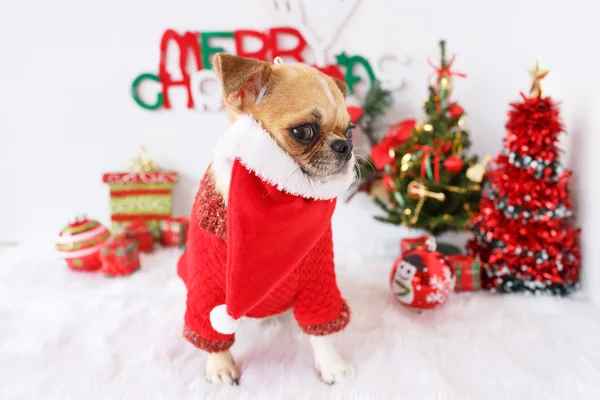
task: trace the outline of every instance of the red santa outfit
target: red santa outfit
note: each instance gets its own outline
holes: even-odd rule
[[[243,116],[236,121],[219,141],[213,162],[202,180],[193,208],[186,251],[179,260],[178,271],[188,290],[184,336],[198,347],[210,352],[224,351],[232,345],[235,322],[244,316],[259,318],[274,315],[292,308],[297,321],[307,334],[326,335],[343,329],[349,321],[350,312],[337,287],[334,269],[331,218],[335,205],[335,197],[350,186],[353,179],[352,164],[343,176],[327,182],[312,181],[299,166],[251,117]],[[226,203],[216,188],[228,189],[228,198]]]

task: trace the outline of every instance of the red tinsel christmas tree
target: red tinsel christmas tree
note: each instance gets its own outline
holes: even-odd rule
[[[564,170],[560,164],[557,137],[562,130],[558,108],[551,98],[542,95],[540,82],[549,72],[539,69],[539,62],[531,72],[534,78],[530,98],[522,94],[522,101],[512,104],[508,115],[507,132],[504,142],[504,148],[488,169],[488,184],[480,205],[480,213],[473,218],[474,238],[468,244],[469,251],[484,262],[483,287],[501,292],[548,292],[554,294],[567,295],[577,287],[580,261],[580,252],[578,242],[579,230],[570,226],[571,202],[568,187],[570,172]]]

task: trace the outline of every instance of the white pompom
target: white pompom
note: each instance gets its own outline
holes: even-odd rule
[[[230,316],[228,312],[225,303],[212,309],[210,313],[210,321],[212,326],[214,330],[222,334],[233,334],[237,328],[239,321]]]

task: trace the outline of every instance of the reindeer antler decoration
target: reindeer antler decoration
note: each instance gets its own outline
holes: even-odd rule
[[[318,35],[315,30],[306,22],[302,0],[264,0],[276,18],[298,30],[314,53],[314,63],[319,66],[324,66],[328,65],[327,52],[339,35],[344,26],[357,7],[360,0],[327,0],[328,5],[334,10],[329,15],[336,19],[332,21],[329,17],[326,25],[332,27],[329,32]],[[392,91],[400,89],[404,83],[404,78],[400,76],[397,67],[393,68],[393,73],[384,69],[384,64],[397,63],[403,64],[407,63],[407,57],[395,54],[387,54],[371,66],[376,72],[377,77],[384,89]]]
[[[333,43],[360,1],[361,0],[329,0],[328,4],[334,3],[331,7],[335,9],[335,13],[330,13],[338,18],[335,22],[328,21],[328,25],[334,27],[331,31],[319,37],[305,20],[303,6],[300,0],[267,0],[272,6],[272,10],[275,16],[299,31],[314,51],[315,59],[315,63],[320,66],[327,65],[326,54],[327,50]]]

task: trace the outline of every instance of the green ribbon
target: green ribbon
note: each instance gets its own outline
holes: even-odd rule
[[[405,202],[402,196],[399,191],[395,190],[393,193],[394,198],[395,198],[401,208],[405,206]],[[393,172],[389,164],[384,167],[385,172],[389,175],[391,176]]]
[[[431,166],[431,161],[430,156],[431,158],[431,153],[430,151],[427,155],[425,162],[426,162],[426,174],[428,179],[431,180],[433,179],[432,167]]]

